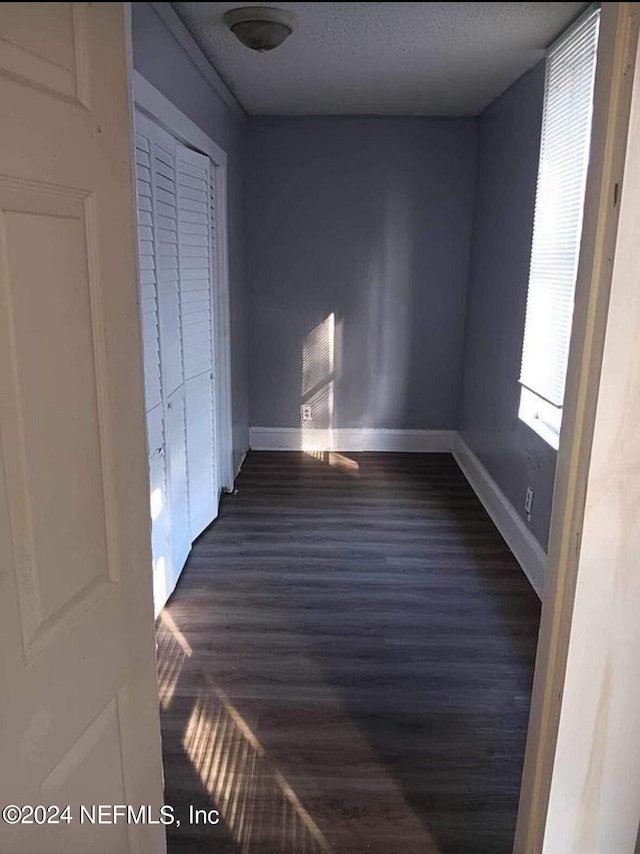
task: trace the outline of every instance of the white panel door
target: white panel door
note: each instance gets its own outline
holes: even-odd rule
[[[209,174],[210,162],[208,157],[178,143],[176,151],[178,226],[178,244],[181,322],[184,364],[186,407],[187,461],[191,538],[195,539],[217,516],[219,490],[216,482],[214,412],[213,351],[211,234],[210,223]]]
[[[171,593],[177,581],[188,555],[191,545],[189,517],[189,494],[187,476],[186,414],[184,386],[180,386],[167,400],[165,414],[165,433],[167,468],[169,521],[171,553],[171,566],[167,574],[167,594]]]
[[[150,804],[154,813],[163,802],[150,567],[149,492],[137,304],[124,3],[1,3],[0,8],[0,101],[2,108],[0,199],[0,616],[1,752],[0,803],[70,805],[71,822],[52,825],[0,823],[0,850],[9,854],[155,854],[165,849],[162,825],[78,825],[79,804]]]

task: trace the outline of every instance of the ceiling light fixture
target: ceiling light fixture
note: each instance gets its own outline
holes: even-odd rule
[[[236,8],[227,11],[224,16],[225,23],[242,44],[255,51],[262,52],[270,51],[282,44],[292,32],[292,16],[282,10],[261,6]]]

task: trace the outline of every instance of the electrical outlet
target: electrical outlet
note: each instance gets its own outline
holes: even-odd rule
[[[534,490],[531,486],[527,487],[524,505],[524,509],[527,516],[527,520],[530,522],[531,518],[534,496]]]
[[[312,419],[311,406],[307,404],[300,406],[301,422],[310,422]]]

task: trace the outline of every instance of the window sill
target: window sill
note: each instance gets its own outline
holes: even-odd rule
[[[525,423],[546,442],[557,451],[559,446],[559,437],[562,415],[562,409],[554,406],[523,386],[521,392],[520,404],[518,416]]]

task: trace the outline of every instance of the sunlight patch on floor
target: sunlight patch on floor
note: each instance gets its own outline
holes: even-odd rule
[[[223,692],[204,688],[194,706],[184,734],[183,746],[204,786],[243,854],[249,854],[255,847],[271,841],[279,854],[329,854],[332,848],[285,778],[269,761],[262,746],[246,722]]]
[[[163,709],[168,709],[173,698],[178,680],[186,659],[191,657],[192,649],[168,612],[164,611],[160,614],[159,623],[156,633],[158,672],[158,688],[160,703]]]

